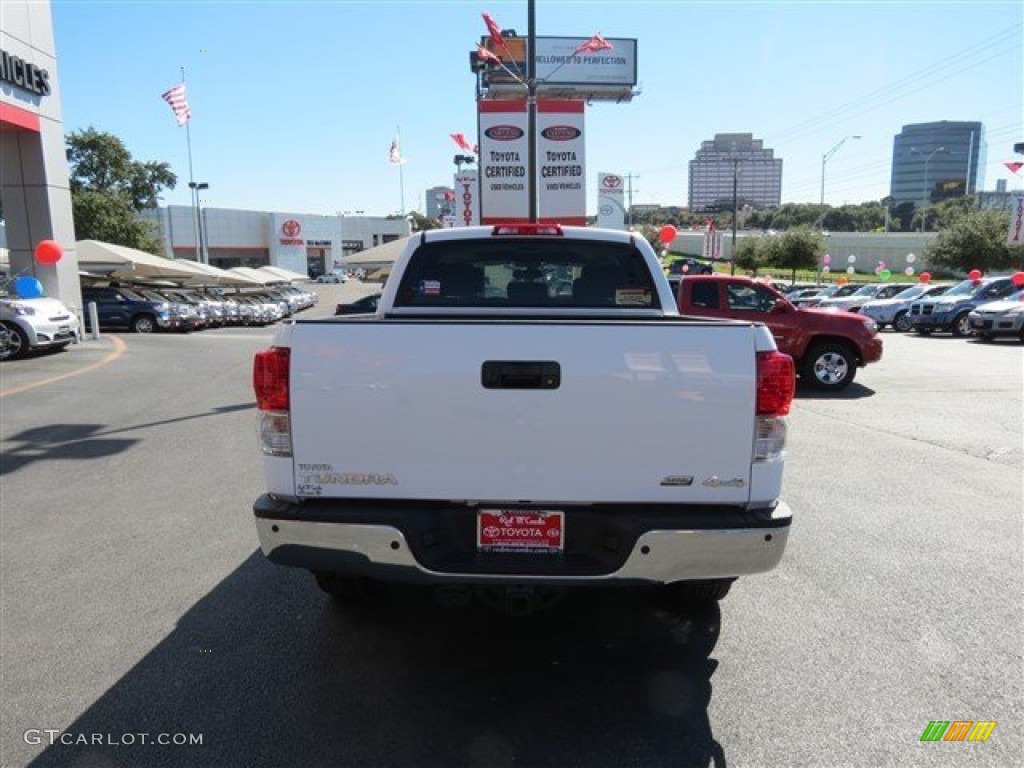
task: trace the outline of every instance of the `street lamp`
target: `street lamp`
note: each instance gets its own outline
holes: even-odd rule
[[[208,263],[208,252],[206,247],[203,218],[201,214],[201,209],[199,195],[201,191],[209,188],[209,184],[205,182],[197,182],[191,181],[188,186],[192,191],[196,218],[198,235],[196,243],[197,263]]]
[[[857,140],[863,138],[859,135],[851,135],[842,139],[822,156],[821,184],[820,203],[822,211],[819,221],[819,224],[823,223],[824,216],[825,192],[825,174],[827,161],[838,152],[848,139],[852,139]]]
[[[926,154],[916,148],[910,148],[910,154],[914,154],[925,155],[922,200],[921,232],[925,233],[925,224],[927,208],[930,202],[930,196],[928,192],[928,185],[929,165],[932,158],[936,153],[943,152],[947,152],[946,148],[943,146],[937,148]]]

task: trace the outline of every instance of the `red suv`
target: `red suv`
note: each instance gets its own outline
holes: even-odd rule
[[[738,319],[765,323],[772,332],[780,351],[792,356],[802,380],[820,390],[842,390],[853,381],[857,368],[878,361],[882,355],[882,342],[875,322],[866,316],[839,310],[799,309],[772,287],[747,277],[720,275],[694,275],[679,279],[676,293],[678,310],[685,315]]]

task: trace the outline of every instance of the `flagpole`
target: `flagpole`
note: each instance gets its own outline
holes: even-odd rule
[[[403,168],[405,160],[401,154],[400,125],[396,129],[396,135],[398,138],[398,144],[400,156],[399,159],[400,189],[400,196],[401,207],[400,212],[403,217],[405,216],[404,193],[404,175]]]
[[[190,131],[190,120],[185,121],[187,145],[189,174],[189,184],[192,202],[192,214],[194,235],[195,251],[195,261],[202,264],[202,259],[200,241],[200,226],[198,210],[198,196],[199,192],[194,182],[193,164]],[[184,86],[185,83],[185,69],[182,65],[181,70],[181,81]],[[174,257],[172,243],[172,258]]]

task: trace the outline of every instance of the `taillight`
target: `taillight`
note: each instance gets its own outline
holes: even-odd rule
[[[795,369],[792,357],[775,351],[757,353],[757,415],[766,415],[781,416],[789,413],[795,390]]]
[[[253,386],[257,401],[258,409],[264,411],[288,411],[290,407],[289,396],[289,373],[290,349],[281,347],[274,347],[259,352],[255,355],[253,374]]]
[[[757,352],[757,413],[753,452],[753,460],[762,462],[773,461],[781,458],[785,447],[787,428],[785,415],[789,413],[795,390],[795,368],[791,356],[776,352]]]
[[[259,412],[259,438],[261,451],[267,455],[279,457],[289,457],[293,454],[290,431],[290,414],[289,375],[290,349],[281,347],[273,347],[257,353],[254,360],[253,377],[253,387],[256,395]]]
[[[555,224],[529,223],[518,223],[514,224],[499,224],[495,226],[492,231],[492,235],[517,236],[538,236],[542,235],[555,236],[563,236],[563,231],[561,225]]]

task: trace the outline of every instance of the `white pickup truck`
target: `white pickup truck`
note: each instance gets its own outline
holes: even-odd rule
[[[256,354],[254,370],[266,488],[253,507],[262,550],[274,563],[310,569],[323,590],[342,600],[378,580],[425,583],[505,595],[512,611],[527,610],[543,592],[572,585],[659,585],[687,600],[720,600],[736,577],[771,570],[785,549],[792,513],[780,497],[787,415],[793,397],[794,367],[764,326],[747,322],[681,317],[654,251],[644,238],[628,232],[549,225],[521,224],[427,231],[414,237],[395,264],[375,314],[291,322],[280,328],[271,348]]]

